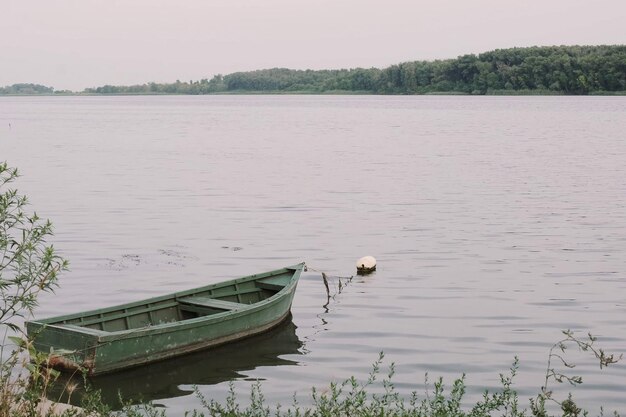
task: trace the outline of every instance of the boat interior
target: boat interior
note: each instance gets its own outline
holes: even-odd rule
[[[285,273],[258,279],[244,280],[238,280],[174,294],[169,296],[155,298],[144,302],[134,303],[102,310],[95,311],[91,314],[76,316],[67,316],[55,324],[71,327],[77,326],[83,328],[109,332],[123,331],[148,327],[166,323],[175,322],[237,310],[270,298],[284,288],[291,280],[294,272],[290,271]]]

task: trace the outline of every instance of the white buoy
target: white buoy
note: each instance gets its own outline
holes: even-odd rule
[[[356,262],[357,273],[363,274],[365,273],[369,273],[376,270],[376,260],[374,257],[370,256],[366,256],[361,258]]]

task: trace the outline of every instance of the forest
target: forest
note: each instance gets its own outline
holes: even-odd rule
[[[4,87],[0,87],[0,95],[25,95],[48,94],[54,94],[54,88],[45,86],[44,85],[25,83],[12,84],[14,85]]]
[[[581,95],[595,93],[626,91],[626,45],[618,46],[565,46],[500,49],[475,55],[464,55],[455,59],[405,62],[382,69],[365,68],[333,70],[295,70],[280,68],[241,72],[195,81],[161,84],[153,83],[131,86],[106,86],[85,90],[86,93],[107,94],[143,93],[198,94],[249,92],[280,93],[322,93],[345,92],[376,94],[417,94],[440,93],[483,94],[509,94],[524,93]]]
[[[460,56],[454,59],[404,62],[381,69],[375,68],[362,68],[331,70],[297,70],[282,68],[266,69],[220,75],[195,81],[168,83],[148,83],[139,85],[121,86],[108,85],[85,89],[81,94],[201,94],[238,93],[293,93],[329,94],[338,93],[386,94],[549,94],[583,95],[590,94],[626,94],[626,45],[603,46],[555,46],[500,49],[475,55],[471,54]]]

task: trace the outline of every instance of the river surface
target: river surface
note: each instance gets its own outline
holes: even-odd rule
[[[54,245],[72,263],[55,294],[44,296],[35,315],[40,318],[122,303],[306,261],[312,269],[303,274],[294,302],[292,321],[265,337],[151,367],[144,367],[102,386],[119,386],[130,399],[140,394],[176,413],[201,405],[192,391],[194,383],[207,398],[225,399],[230,379],[245,402],[252,382],[260,379],[267,402],[290,404],[295,391],[305,405],[312,386],[323,390],[329,381],[355,376],[364,379],[381,351],[386,355],[383,367],[396,362],[395,387],[405,395],[415,390],[423,397],[425,372],[432,381],[442,376],[449,387],[455,377],[467,372],[468,404],[485,389],[499,386],[499,372],[506,372],[517,355],[521,366],[515,384],[524,407],[543,383],[548,352],[566,328],[582,336],[591,331],[606,350],[626,354],[626,97],[432,97],[326,96],[170,96],[166,97],[0,97],[0,158],[22,170],[16,187],[30,198],[32,208],[55,224]],[[592,357],[569,349],[566,356],[579,366],[569,373],[583,375],[584,385],[571,390],[582,405],[598,414],[600,405],[626,413],[626,365],[622,363],[601,371]],[[355,260],[366,255],[376,256],[379,270],[369,276],[355,276]],[[328,273],[334,298],[328,304],[319,272]]]

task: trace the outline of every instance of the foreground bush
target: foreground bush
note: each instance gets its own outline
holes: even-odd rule
[[[440,377],[432,386],[431,391],[426,391],[421,399],[417,392],[413,392],[409,398],[402,397],[395,389],[392,379],[396,369],[392,363],[387,374],[378,384],[383,356],[383,352],[374,364],[366,382],[360,383],[353,377],[339,383],[331,383],[327,392],[321,394],[314,388],[312,392],[313,407],[301,408],[294,399],[294,403],[284,410],[279,406],[273,409],[265,404],[260,384],[254,385],[251,392],[250,405],[244,408],[239,407],[233,384],[225,404],[206,399],[196,390],[205,410],[188,412],[189,417],[215,416],[224,417],[240,416],[245,417],[339,417],[350,416],[405,417],[483,417],[492,416],[523,417],[547,417],[551,415],[559,415],[565,417],[587,416],[589,412],[578,407],[571,395],[563,399],[555,398],[550,388],[553,383],[567,382],[575,385],[582,384],[582,377],[564,374],[551,364],[555,360],[560,361],[565,368],[570,369],[575,366],[566,362],[562,355],[569,344],[583,351],[592,353],[602,368],[619,361],[621,357],[615,357],[594,346],[596,339],[590,335],[583,339],[578,338],[569,330],[563,332],[564,338],[555,344],[550,351],[544,385],[534,399],[530,399],[528,409],[521,406],[517,392],[513,388],[513,383],[518,367],[517,357],[507,375],[500,374],[501,387],[493,392],[485,392],[480,400],[469,407],[464,401],[466,390],[465,375],[456,380],[447,392]],[[376,388],[380,393],[367,392],[372,388]]]

